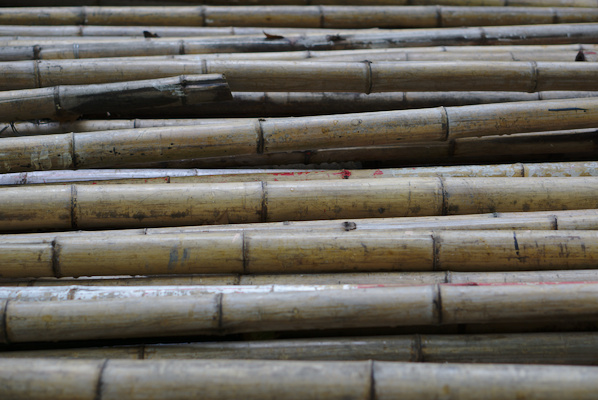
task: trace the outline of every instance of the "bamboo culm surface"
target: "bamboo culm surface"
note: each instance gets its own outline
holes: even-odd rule
[[[598,345],[598,334],[591,332],[576,332],[558,333],[499,334],[437,335],[416,334],[412,335],[372,337],[344,337],[309,339],[178,343],[127,345],[108,347],[87,347],[8,351],[0,352],[0,358],[27,358],[132,359],[206,359],[311,360],[364,360],[447,363],[503,363],[593,365],[597,364],[596,349]],[[527,349],[522,353],[521,348]]]
[[[34,400],[52,398],[57,400],[130,399],[195,399],[199,397],[226,399],[249,399],[279,398],[294,399],[368,400],[440,398],[449,394],[464,400],[479,399],[490,395],[494,399],[500,400],[523,396],[550,400],[571,397],[578,399],[592,399],[598,387],[594,367],[570,366],[546,366],[462,364],[456,365],[375,361],[320,361],[196,360],[65,360],[43,359],[0,359],[0,394],[5,398]]]
[[[290,118],[256,119],[237,123],[121,130],[7,138],[0,140],[0,150],[4,157],[0,172],[5,173],[57,169],[124,167],[159,161],[183,160],[244,155],[269,154],[326,149],[422,143],[448,142],[460,138],[499,135],[564,128],[592,128],[598,125],[598,98],[493,104],[381,112]]]
[[[3,188],[0,192],[3,208],[0,220],[0,231],[53,230],[148,227],[327,219],[449,215],[494,212],[543,211],[598,208],[598,178],[590,177],[566,178],[404,178],[344,180],[332,181],[218,183],[170,184],[165,191],[163,185],[50,185],[43,187],[32,186]]]
[[[66,7],[4,8],[0,18],[0,24],[27,25],[151,25],[178,26],[238,26],[328,28],[419,28],[537,24],[594,22],[598,22],[598,10],[591,8],[584,9],[560,7],[556,8],[524,7],[461,7],[439,6],[353,6],[199,6],[186,7],[179,6],[168,7]]]
[[[45,118],[49,118],[57,120],[77,118],[80,114],[114,112],[122,110],[132,110],[140,108],[151,108],[153,112],[158,112],[156,108],[174,105],[178,106],[193,105],[198,103],[228,100],[232,99],[232,95],[223,75],[188,75],[169,78],[89,85],[69,85],[44,88],[7,91],[0,92],[0,119],[9,120],[27,120]]]
[[[538,322],[552,322],[556,320],[581,321],[597,318],[598,291],[596,283],[563,284],[470,286],[445,284],[391,288],[385,287],[348,290],[321,290],[316,297],[312,292],[258,293],[220,293],[183,297],[169,296],[165,297],[91,300],[39,301],[0,300],[4,324],[0,339],[3,343],[17,343],[41,341],[94,340],[114,338],[161,337],[187,335],[320,329],[445,325],[464,324]]]

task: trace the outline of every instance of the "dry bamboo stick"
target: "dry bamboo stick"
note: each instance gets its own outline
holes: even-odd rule
[[[473,230],[469,231],[402,231],[381,229],[377,230],[334,233],[329,231],[295,232],[223,232],[172,234],[141,236],[116,234],[110,237],[63,236],[48,244],[34,239],[3,243],[0,258],[3,265],[0,276],[4,278],[61,277],[131,275],[202,274],[255,274],[414,271],[516,271],[546,269],[595,269],[598,256],[598,234],[595,230],[573,231],[566,230],[550,231]]]
[[[107,347],[89,347],[10,351],[0,352],[0,358],[29,358],[128,359],[238,359],[303,360],[372,360],[414,362],[492,363],[555,364],[582,365],[593,365],[597,363],[598,334],[591,332],[568,332],[563,333],[492,334],[454,335],[414,335],[367,337],[344,337],[311,339],[178,343],[127,345]]]
[[[0,186],[69,183],[90,184],[192,183],[221,182],[282,181],[298,181],[348,179],[378,179],[413,176],[417,177],[565,177],[598,176],[598,162],[590,161],[588,162],[531,163],[426,167],[348,170],[309,170],[291,169],[287,170],[257,169],[148,169],[114,170],[105,169],[93,170],[58,170],[16,173],[0,175]]]
[[[30,89],[0,92],[0,119],[25,120],[39,118],[48,118],[56,120],[75,119],[82,114],[113,112],[119,110],[130,110],[142,108],[151,108],[153,112],[159,112],[160,107],[176,105],[188,105],[206,102],[229,100],[233,97],[225,79],[222,75],[186,75],[168,78],[90,85],[67,85],[36,89]]]
[[[140,164],[166,161],[233,156],[308,151],[316,149],[344,148],[419,143],[449,142],[455,139],[564,128],[590,128],[598,125],[598,98],[522,102],[469,106],[336,115],[313,117],[258,119],[240,123],[137,129],[8,138],[0,139],[0,150],[5,157],[0,168],[1,173],[56,169],[65,169],[121,167],[134,167]]]
[[[206,60],[194,62],[181,61],[127,62],[94,62],[82,60],[27,61],[2,63],[0,67],[3,73],[0,86],[3,90],[33,88],[71,84],[88,84],[118,81],[148,79],[177,75],[211,73],[224,74],[232,90],[242,92],[268,91],[287,92],[300,91],[377,93],[382,92],[413,91],[419,92],[434,91],[467,91],[476,90],[525,92],[571,90],[590,91],[598,89],[598,63],[506,62],[339,62],[281,61]]]
[[[594,8],[575,8],[507,7],[394,6],[237,6],[233,7],[205,6],[184,7],[180,6],[168,7],[68,7],[4,8],[0,18],[0,24],[23,25],[140,25],[185,26],[216,26],[334,28],[422,28],[468,26],[485,26],[594,22],[598,22],[598,11]]]
[[[555,25],[527,25],[504,27],[451,28],[385,31],[347,34],[340,35],[340,39],[335,35],[310,34],[299,36],[288,36],[281,39],[265,38],[264,34],[242,36],[173,40],[166,38],[133,43],[112,43],[107,47],[101,44],[93,45],[84,43],[66,46],[22,47],[1,48],[0,59],[36,59],[42,55],[46,58],[75,58],[168,55],[241,52],[275,52],[319,49],[324,50],[372,49],[376,48],[457,45],[498,45],[513,44],[529,45],[548,44],[555,45],[584,43],[593,44],[597,43],[596,34],[598,24],[557,24]]]
[[[414,216],[456,215],[492,212],[544,211],[598,208],[598,178],[590,177],[564,178],[424,178],[393,178],[378,180],[367,179],[331,181],[218,183],[170,184],[167,191],[160,184],[134,185],[50,185],[41,188],[30,186],[1,188],[0,195],[3,206],[0,230],[5,231],[90,229],[107,228],[127,228],[277,221]]]
[[[225,399],[260,399],[264,398],[370,400],[374,398],[381,400],[400,398],[404,399],[441,398],[450,395],[464,400],[486,398],[511,399],[517,396],[528,398],[559,399],[565,398],[592,399],[598,386],[595,377],[595,367],[567,366],[493,365],[469,364],[454,365],[423,363],[409,363],[374,361],[325,361],[197,360],[73,360],[34,359],[0,359],[0,394],[6,398],[34,400],[52,398],[58,400],[66,399],[89,400],[100,398],[108,400],[121,398],[194,399],[198,397]]]
[[[596,317],[597,283],[576,284],[469,286],[446,284],[388,288],[384,287],[349,290],[321,290],[316,297],[310,292],[294,292],[261,294],[241,293],[206,294],[189,297],[171,297],[35,302],[15,300],[2,301],[5,325],[1,336],[3,342],[14,343],[38,341],[95,340],[99,339],[170,336],[222,333],[347,328],[497,323],[544,322],[557,320],[580,321]]]
[[[217,275],[208,275],[196,274],[190,275],[132,276],[124,276],[108,277],[100,276],[71,278],[0,279],[0,283],[3,287],[60,286],[66,286],[75,285],[87,287],[108,286],[130,286],[134,287],[163,285],[167,286],[180,285],[234,285],[291,285],[378,285],[382,283],[393,285],[413,285],[447,283],[461,284],[506,283],[571,282],[577,283],[598,281],[598,270],[552,270],[548,271],[481,272],[467,272],[445,271],[423,272],[381,272],[359,273],[301,274],[285,274],[245,275],[239,274]]]

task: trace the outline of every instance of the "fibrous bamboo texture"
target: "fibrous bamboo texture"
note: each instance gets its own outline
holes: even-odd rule
[[[590,177],[573,178],[393,178],[378,180],[357,180],[286,182],[270,182],[170,184],[167,191],[162,185],[60,185],[11,187],[0,190],[3,207],[0,223],[0,230],[5,231],[90,229],[105,228],[124,228],[302,220],[467,214],[491,212],[541,211],[598,208],[598,178]]]
[[[64,119],[76,119],[80,114],[113,112],[121,110],[129,110],[143,108],[151,108],[153,112],[157,112],[160,107],[177,105],[178,106],[192,105],[197,103],[230,100],[232,96],[225,79],[222,75],[187,75],[177,77],[135,81],[89,85],[70,85],[36,89],[30,89],[0,92],[0,119],[9,120],[26,120],[48,118],[57,120]]]
[[[153,25],[180,26],[237,26],[331,28],[418,28],[476,26],[594,22],[598,22],[598,10],[590,7],[582,10],[578,8],[500,7],[391,6],[245,6],[228,7],[208,6],[183,7],[172,6],[168,7],[70,7],[4,8],[0,18],[0,24],[27,25]]]
[[[57,400],[130,399],[195,399],[199,397],[226,399],[262,399],[267,398],[353,400],[370,400],[440,398],[448,394],[466,400],[488,397],[499,400],[523,396],[531,398],[556,399],[571,397],[578,399],[592,399],[598,387],[595,367],[567,366],[472,365],[419,364],[377,361],[332,362],[231,360],[73,360],[34,359],[0,359],[0,394],[5,398],[34,400],[52,398]]]
[[[304,360],[374,360],[387,361],[453,363],[505,363],[595,365],[598,361],[595,350],[598,346],[598,334],[591,332],[584,333],[571,332],[567,333],[531,333],[523,334],[415,335],[371,337],[345,337],[310,339],[225,342],[208,342],[126,345],[115,347],[63,348],[40,350],[0,352],[0,358],[68,358],[91,359],[239,359]]]
[[[168,297],[90,300],[76,300],[36,302],[13,300],[0,301],[4,324],[0,339],[4,343],[42,341],[93,340],[99,339],[149,337],[222,333],[370,327],[445,325],[472,323],[493,323],[542,322],[560,320],[581,321],[597,317],[598,293],[596,283],[575,284],[468,286],[446,284],[389,288],[385,287],[348,290],[321,290],[316,297],[310,292],[294,292],[261,294],[233,293],[205,294],[187,297]]]

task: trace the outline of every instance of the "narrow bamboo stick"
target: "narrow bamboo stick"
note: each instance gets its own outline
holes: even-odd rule
[[[42,243],[35,239],[3,243],[1,258],[3,266],[0,276],[4,278],[61,277],[131,275],[199,274],[252,274],[417,271],[516,271],[546,269],[591,269],[596,267],[598,234],[595,230],[573,231],[564,230],[550,231],[473,230],[469,231],[402,231],[381,229],[377,230],[334,233],[327,231],[299,232],[246,232],[242,235],[236,232],[171,234],[142,236],[116,234],[111,237],[62,236],[51,243]]]
[[[232,96],[225,79],[222,75],[186,75],[168,78],[91,85],[68,85],[43,88],[8,91],[0,92],[0,119],[24,120],[40,118],[48,118],[56,120],[77,119],[81,114],[113,112],[119,110],[130,110],[142,108],[151,108],[153,113],[159,111],[159,107],[193,104],[216,101],[229,100]]]
[[[68,183],[89,184],[111,184],[184,183],[274,181],[299,181],[349,179],[379,179],[401,177],[554,177],[571,177],[598,176],[598,162],[585,162],[537,163],[524,163],[489,165],[477,165],[403,168],[349,170],[308,170],[292,169],[286,170],[274,169],[209,169],[205,170],[195,169],[148,169],[114,170],[105,169],[93,170],[63,170],[15,173],[0,175],[0,186]]]
[[[205,6],[171,6],[169,7],[65,7],[5,8],[0,16],[0,24],[25,25],[145,25],[180,26],[244,26],[326,28],[418,28],[468,26],[484,26],[594,22],[598,21],[598,11],[594,8],[572,8],[510,7],[506,6],[496,7],[405,6],[237,6],[233,7]]]
[[[563,333],[492,334],[464,335],[413,335],[370,337],[344,337],[311,339],[178,343],[129,345],[106,347],[89,347],[10,351],[0,352],[0,358],[29,358],[128,359],[233,359],[306,360],[370,360],[416,362],[555,364],[582,365],[595,365],[598,361],[596,354],[598,335],[593,332],[568,332]]]
[[[404,29],[392,31],[344,33],[340,35],[341,41],[335,35],[309,34],[298,36],[289,35],[280,39],[265,39],[264,34],[229,37],[212,37],[174,40],[168,38],[132,43],[113,43],[108,46],[81,43],[73,45],[35,47],[19,46],[0,49],[0,59],[35,59],[41,56],[48,58],[88,58],[92,57],[141,56],[245,52],[275,52],[305,50],[334,50],[367,49],[404,47],[458,45],[530,45],[549,44],[554,45],[588,43],[597,44],[596,36],[597,24],[558,24],[554,25],[527,25],[504,27],[449,28],[418,30]]]
[[[590,128],[598,126],[598,98],[521,102],[484,105],[336,115],[313,117],[258,119],[240,123],[120,130],[97,132],[5,138],[0,141],[0,149],[5,157],[0,168],[1,173],[56,169],[124,167],[159,161],[183,160],[232,156],[309,151],[316,149],[345,148],[417,143],[449,142],[461,138],[509,134],[561,128]],[[23,149],[40,149],[36,151],[23,151]]]
[[[432,325],[450,325],[466,323],[493,323],[544,322],[557,320],[581,321],[596,317],[597,292],[595,283],[576,284],[472,286],[440,284],[436,285],[387,288],[383,287],[352,290],[321,290],[316,297],[310,292],[295,292],[259,294],[239,293],[206,294],[189,297],[171,297],[35,302],[14,300],[2,301],[5,325],[1,340],[12,343],[40,341],[93,340],[97,339],[172,336],[197,334],[321,329]]]
[[[422,178],[392,178],[380,180],[273,182],[170,184],[167,191],[160,184],[136,185],[49,185],[42,188],[28,186],[3,188],[0,192],[3,208],[0,230],[7,231],[124,228],[302,220],[468,214],[490,212],[544,211],[597,208],[598,178],[590,177],[564,178]]]

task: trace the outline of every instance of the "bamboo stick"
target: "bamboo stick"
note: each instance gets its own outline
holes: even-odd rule
[[[272,331],[367,327],[434,325],[449,325],[465,323],[488,323],[547,322],[556,320],[582,321],[596,316],[596,283],[577,284],[473,286],[451,285],[447,284],[389,288],[371,288],[352,290],[322,290],[315,296],[309,292],[295,292],[259,294],[237,293],[207,294],[190,297],[170,297],[93,300],[29,302],[9,299],[2,308],[5,322],[3,341],[13,343],[38,341],[94,340],[98,339],[169,336],[217,333]]]
[[[281,39],[266,39],[263,34],[238,37],[220,37],[174,40],[166,38],[133,43],[112,43],[107,47],[101,44],[87,44],[83,43],[65,46],[44,46],[43,57],[50,58],[73,58],[168,55],[243,52],[273,52],[307,50],[338,50],[428,46],[459,45],[531,45],[548,44],[555,45],[584,43],[589,44],[596,44],[596,36],[597,24],[558,24],[554,25],[525,25],[505,27],[490,27],[401,30],[345,34],[340,35],[342,40],[337,40],[335,35],[310,34],[299,36],[288,36]],[[0,49],[0,59],[35,59],[40,57],[42,48],[38,47],[17,46]]]
[[[595,349],[598,345],[597,333],[590,332],[568,332],[563,333],[492,334],[464,335],[413,335],[370,337],[348,337],[305,339],[221,342],[203,342],[129,345],[106,347],[89,347],[10,351],[0,352],[0,358],[63,358],[96,359],[108,358],[115,359],[237,359],[302,360],[372,360],[409,362],[494,363],[594,365],[598,362]]]
[[[313,117],[258,119],[242,123],[137,129],[10,138],[0,140],[0,148],[5,158],[0,168],[2,173],[55,169],[65,169],[123,167],[155,162],[158,156],[160,161],[180,160],[241,155],[280,153],[332,148],[345,148],[417,143],[449,142],[454,139],[564,128],[590,128],[598,125],[598,98],[493,104],[484,105],[336,115]],[[40,149],[32,151],[22,149]]]
[[[402,231],[381,229],[377,230],[334,233],[328,231],[298,232],[246,232],[242,235],[234,232],[170,234],[142,236],[116,234],[111,237],[62,236],[51,243],[43,243],[34,239],[3,243],[0,258],[3,264],[0,276],[4,278],[67,277],[109,275],[222,274],[255,274],[413,271],[516,271],[546,269],[591,269],[596,267],[598,234],[595,230],[573,231],[564,230],[550,231],[473,230],[469,231]]]
[[[82,114],[93,113],[102,113],[120,110],[129,110],[143,108],[151,108],[153,112],[157,112],[162,107],[177,105],[197,104],[202,102],[228,100],[233,98],[223,75],[186,75],[169,78],[90,85],[69,85],[35,89],[30,89],[0,92],[0,119],[24,120],[39,118],[48,118],[56,120],[67,119],[75,119]]]
[[[65,183],[96,184],[194,183],[219,182],[282,181],[299,181],[349,179],[379,179],[401,177],[526,177],[571,177],[598,176],[598,162],[585,162],[537,163],[524,163],[489,165],[476,165],[402,168],[347,170],[307,170],[291,169],[287,170],[257,169],[210,169],[206,170],[192,169],[148,169],[114,170],[105,169],[93,170],[63,170],[16,173],[0,175],[0,186],[9,185],[25,185]]]
[[[594,8],[570,8],[510,7],[506,6],[496,7],[405,6],[237,6],[233,7],[205,6],[184,7],[179,5],[168,7],[70,7],[4,8],[0,18],[0,24],[26,25],[141,25],[186,26],[241,26],[329,28],[422,28],[468,26],[483,26],[594,22],[598,22],[598,11]]]
[[[3,208],[0,230],[6,231],[125,228],[303,220],[448,215],[493,212],[543,211],[598,208],[597,197],[598,179],[593,177],[563,178],[423,178],[392,178],[380,180],[273,182],[170,184],[167,191],[160,185],[50,185],[40,188],[27,186],[3,188],[0,192]]]

